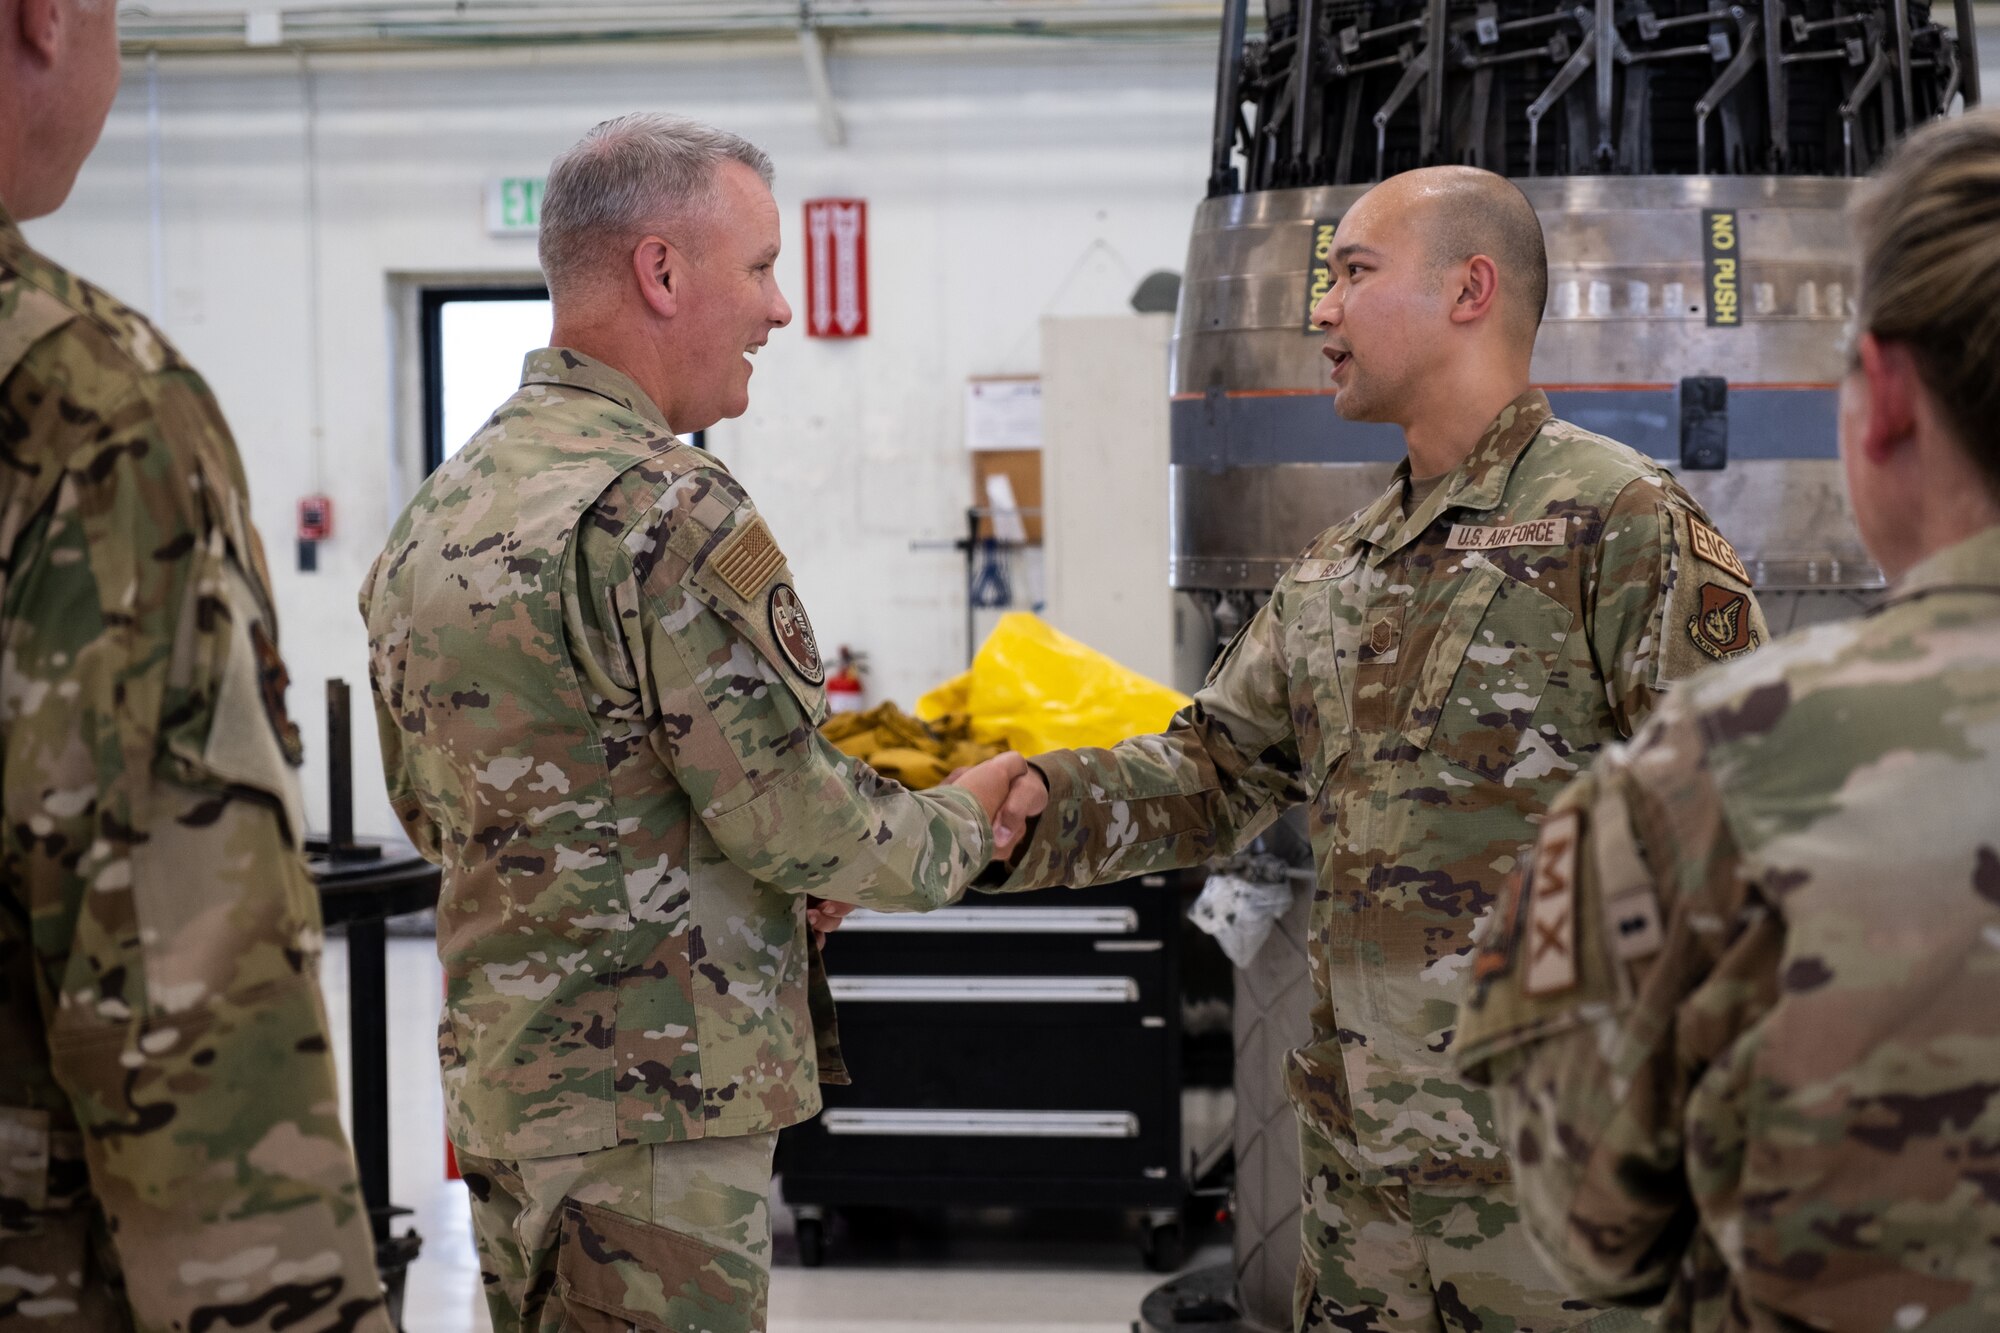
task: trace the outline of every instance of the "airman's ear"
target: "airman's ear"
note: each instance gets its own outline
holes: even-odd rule
[[[633,270],[642,297],[654,312],[665,319],[676,315],[687,263],[686,257],[670,243],[659,237],[648,235],[638,242],[632,253]]]
[[[1487,316],[1497,298],[1499,285],[1497,265],[1490,257],[1483,254],[1476,254],[1455,269],[1454,274],[1457,290],[1453,298],[1451,316],[1452,322],[1469,323]]]
[[[1871,333],[1863,333],[1855,346],[1859,369],[1866,382],[1869,399],[1860,439],[1855,443],[1870,463],[1879,466],[1890,462],[1899,451],[1914,444],[1918,395],[1922,388],[1915,361],[1907,345],[1883,342]]]
[[[68,15],[64,11],[68,0],[17,0],[16,32],[23,50],[37,63],[46,66],[53,66],[58,58]]]

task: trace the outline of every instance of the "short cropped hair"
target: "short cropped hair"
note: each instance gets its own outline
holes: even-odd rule
[[[1542,225],[1532,205],[1517,185],[1496,173],[1470,168],[1445,169],[1429,202],[1430,253],[1433,263],[1441,268],[1461,263],[1480,253],[1494,259],[1503,285],[1530,335],[1538,330],[1546,307],[1549,283],[1547,254]]]
[[[1860,254],[1855,329],[1908,348],[1920,379],[1939,404],[1949,429],[1978,467],[1996,498],[2000,498],[2000,317],[2000,108],[1979,108],[1916,130],[1892,155],[1880,173],[1860,190],[1851,212]]]
[[[590,284],[595,272],[650,229],[705,213],[718,198],[717,170],[732,161],[752,168],[768,187],[774,175],[770,157],[743,138],[693,120],[643,111],[601,122],[555,159],[546,181],[540,209],[539,258],[550,292],[557,300]]]

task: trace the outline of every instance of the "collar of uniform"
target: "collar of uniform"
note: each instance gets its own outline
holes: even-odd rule
[[[1553,413],[1544,392],[1531,388],[1504,407],[1461,463],[1406,520],[1402,515],[1403,489],[1411,471],[1407,456],[1396,468],[1391,486],[1359,523],[1359,532],[1375,549],[1370,558],[1371,565],[1417,538],[1447,508],[1489,511],[1501,503],[1515,463]]]
[[[1934,591],[1964,589],[2000,592],[2000,525],[1995,525],[1930,556],[1908,571],[1892,588],[1883,602],[1889,604],[1910,600]]]
[[[603,397],[636,414],[656,423],[671,434],[672,430],[661,410],[627,375],[596,359],[567,348],[549,347],[530,352],[524,360],[521,385],[548,384],[579,388]]]
[[[0,205],[0,245],[10,246],[25,245],[25,239],[18,224],[2,202]]]

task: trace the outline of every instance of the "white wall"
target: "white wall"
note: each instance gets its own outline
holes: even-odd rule
[[[1121,316],[1051,318],[1043,323],[1045,541],[1048,565],[1048,620],[1058,628],[1158,682],[1174,685],[1174,596],[1167,583],[1170,537],[1168,510],[1170,445],[1166,384],[1171,316],[1126,314]]]
[[[403,428],[409,404],[396,401],[415,351],[396,341],[395,275],[534,275],[533,242],[484,234],[481,188],[489,176],[542,173],[552,155],[601,118],[647,107],[694,115],[742,132],[773,154],[789,244],[780,277],[797,303],[801,287],[799,200],[848,193],[871,200],[872,336],[853,345],[807,340],[794,325],[759,357],[750,413],[711,432],[710,443],[755,494],[791,559],[823,643],[863,647],[875,661],[874,695],[904,701],[963,666],[963,588],[954,554],[909,552],[911,541],[955,537],[970,484],[961,446],[961,391],[968,375],[1038,371],[1041,317],[1117,313],[1147,270],[1180,267],[1205,168],[1214,46],[1204,41],[939,39],[838,46],[830,63],[849,145],[825,147],[794,46],[737,44],[512,49],[445,55],[315,56],[320,376],[312,376],[305,79],[291,57],[163,58],[158,70],[163,208],[160,322],[211,381],[242,447],[273,561],[296,713],[311,745],[307,792],[315,822],[324,820],[321,679],[345,675],[365,695],[365,650],[354,594],[407,490],[421,441]],[[104,138],[64,211],[27,229],[34,242],[139,307],[151,307],[147,69],[134,62]],[[314,575],[294,572],[291,537],[295,499],[318,489],[334,497],[337,529]],[[356,734],[357,822],[365,832],[394,828],[377,788],[372,727]]]

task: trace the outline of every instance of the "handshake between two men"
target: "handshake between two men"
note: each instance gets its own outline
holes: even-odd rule
[[[1018,752],[1006,751],[977,765],[952,771],[945,784],[962,788],[974,795],[993,831],[994,859],[1004,863],[1017,853],[1031,822],[1043,812],[1048,802],[1048,789],[1040,773]],[[855,908],[853,904],[813,899],[808,910],[809,927],[822,936],[837,928],[841,920]]]

